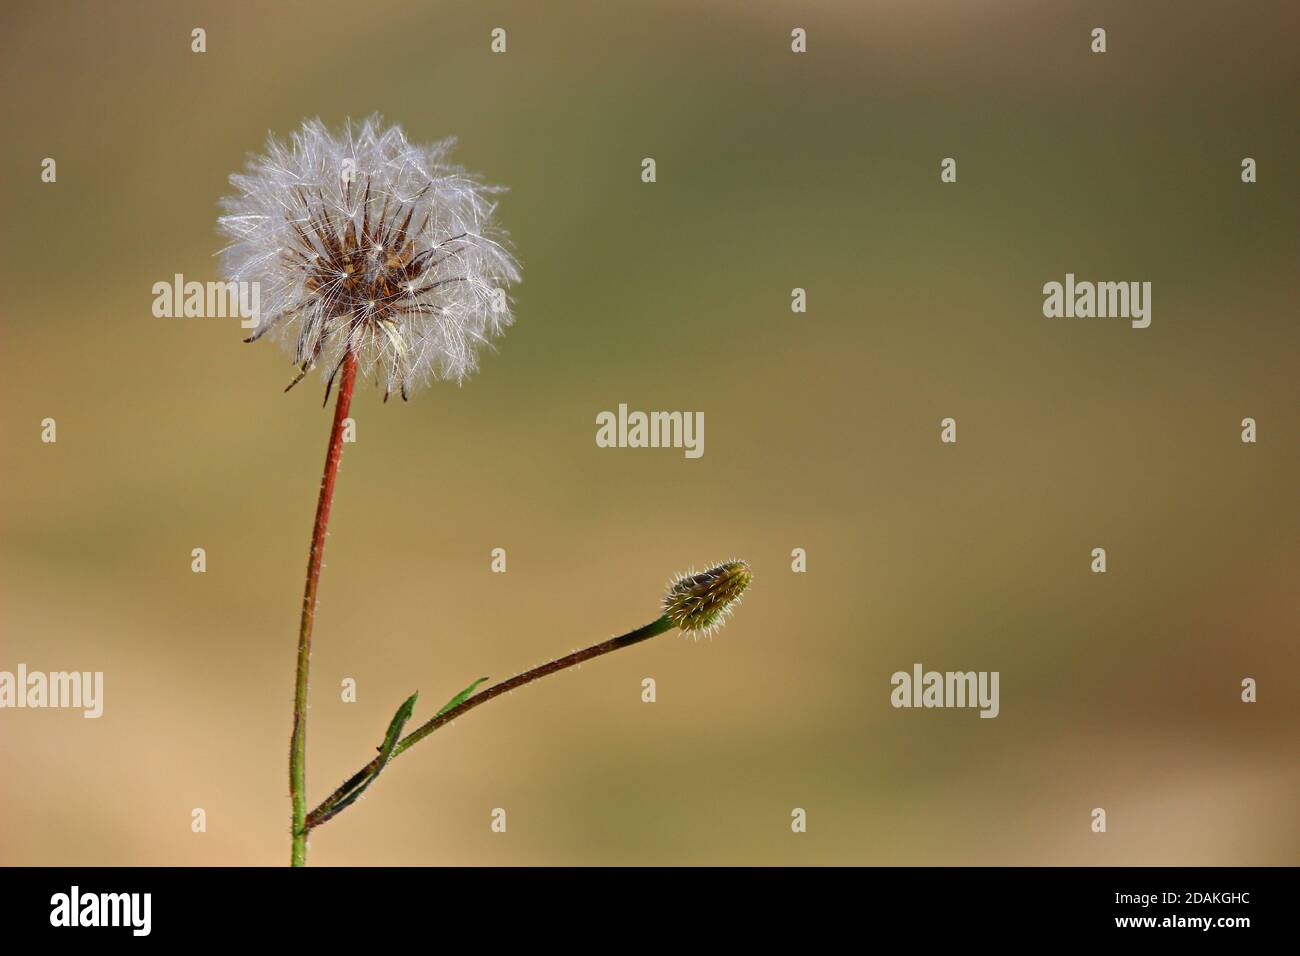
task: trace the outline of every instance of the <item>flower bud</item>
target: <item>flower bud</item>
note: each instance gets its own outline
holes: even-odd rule
[[[731,561],[699,573],[691,572],[671,584],[664,598],[663,604],[666,617],[678,628],[691,633],[710,633],[721,626],[752,581],[752,572],[747,563],[742,561]]]

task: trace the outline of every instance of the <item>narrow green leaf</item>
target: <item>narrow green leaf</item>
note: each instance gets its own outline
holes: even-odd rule
[[[387,762],[400,738],[402,730],[407,722],[411,719],[414,707],[418,697],[418,691],[408,698],[398,709],[391,721],[384,740],[379,749],[384,762]]]
[[[436,716],[441,716],[447,712],[463,703],[473,692],[478,686],[489,679],[488,677],[481,677],[473,682],[466,688],[454,697],[442,708],[438,712]]]
[[[418,696],[418,691],[404,701],[391,720],[383,741],[379,747],[379,761],[372,773],[361,772],[345,783],[346,795],[333,804],[325,813],[311,823],[313,827],[325,822],[352,804],[372,785],[389,761],[400,739],[403,728],[411,718]]]

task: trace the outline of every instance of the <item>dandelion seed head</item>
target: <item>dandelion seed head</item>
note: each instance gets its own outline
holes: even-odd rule
[[[361,374],[374,376],[386,395],[396,392],[403,395],[434,379],[461,381],[476,370],[478,350],[513,322],[508,290],[522,280],[519,267],[506,245],[508,237],[494,222],[499,187],[487,185],[449,161],[454,138],[425,146],[411,144],[399,125],[385,125],[377,115],[333,133],[319,120],[309,120],[286,141],[270,136],[264,153],[250,160],[244,172],[229,177],[235,192],[223,199],[218,229],[231,241],[221,252],[223,270],[228,281],[259,283],[260,314],[250,342],[272,332],[285,342],[301,375],[320,367],[331,381],[349,352],[357,358]]]
[[[741,599],[743,593],[752,582],[752,571],[746,562],[733,560],[700,572],[690,571],[671,582],[663,601],[665,615],[679,628],[697,637],[703,634],[710,636],[723,625]]]

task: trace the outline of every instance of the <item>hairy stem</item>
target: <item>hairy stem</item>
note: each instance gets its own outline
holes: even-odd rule
[[[298,644],[293,724],[290,753],[290,788],[292,803],[291,832],[292,836],[291,865],[298,867],[306,865],[307,847],[306,752],[308,688],[311,643],[318,589],[329,516],[343,447],[343,433],[353,394],[357,370],[356,358],[349,352],[344,361],[316,511],[306,575]]]
[[[347,805],[339,806],[357,787],[363,785],[387,763],[436,730],[472,709],[497,697],[541,678],[619,649],[633,645],[668,631],[677,626],[665,616],[641,628],[572,653],[521,673],[473,695],[459,704],[438,714],[399,741],[388,758],[377,757],[351,777],[306,817],[305,829],[309,830],[331,819]]]

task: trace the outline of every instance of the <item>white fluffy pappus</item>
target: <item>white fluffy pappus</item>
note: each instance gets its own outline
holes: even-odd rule
[[[477,369],[477,351],[513,321],[508,289],[521,280],[519,266],[505,245],[508,236],[492,222],[500,187],[489,186],[448,161],[454,138],[423,147],[409,142],[399,125],[385,126],[377,115],[358,123],[349,120],[336,135],[319,120],[309,120],[285,142],[271,135],[265,153],[250,160],[245,171],[229,177],[235,193],[223,199],[219,227],[230,243],[219,255],[228,281],[258,283],[261,315],[249,342],[275,331],[291,350],[298,373],[290,387],[317,366],[325,370],[328,392],[349,351],[356,357],[361,375],[374,375],[385,396],[407,393],[432,379],[462,380]]]

